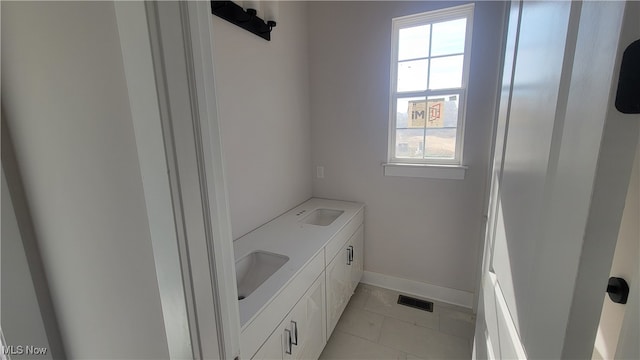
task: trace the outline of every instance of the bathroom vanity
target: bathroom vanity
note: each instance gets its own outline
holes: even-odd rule
[[[319,356],[363,274],[364,204],[313,198],[240,238],[234,242],[241,329],[241,359],[315,359]]]

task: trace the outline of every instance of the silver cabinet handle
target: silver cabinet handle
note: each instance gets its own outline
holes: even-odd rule
[[[285,329],[286,335],[287,336],[286,343],[287,347],[285,349],[285,353],[291,355],[292,353],[292,345],[291,332],[289,329]]]
[[[293,332],[292,336],[292,340],[291,342],[292,344],[297,346],[298,344],[298,333],[297,322],[295,321],[291,321]]]
[[[354,249],[352,245],[349,245],[347,248],[348,255],[347,264],[347,265],[351,265],[354,259]]]

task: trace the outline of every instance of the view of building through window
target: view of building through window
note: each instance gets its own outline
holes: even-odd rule
[[[438,96],[423,98],[400,98],[397,102],[396,137],[396,156],[408,158],[441,157],[446,158],[454,158],[458,112],[458,102],[459,98],[457,94]]]

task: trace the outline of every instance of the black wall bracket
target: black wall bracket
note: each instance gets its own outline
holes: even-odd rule
[[[211,1],[212,14],[222,18],[270,42],[272,28],[276,26],[276,21],[265,21],[257,16],[257,13],[255,9],[247,9],[246,11],[240,6],[231,1]]]
[[[608,281],[607,292],[610,298],[613,302],[622,304],[626,304],[627,302],[629,291],[629,287],[627,283],[624,279],[616,277],[610,277]]]

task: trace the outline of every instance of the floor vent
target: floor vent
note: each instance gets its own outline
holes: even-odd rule
[[[433,312],[433,302],[428,301],[410,297],[402,295],[399,295],[397,302],[399,304],[419,309],[424,311]]]

